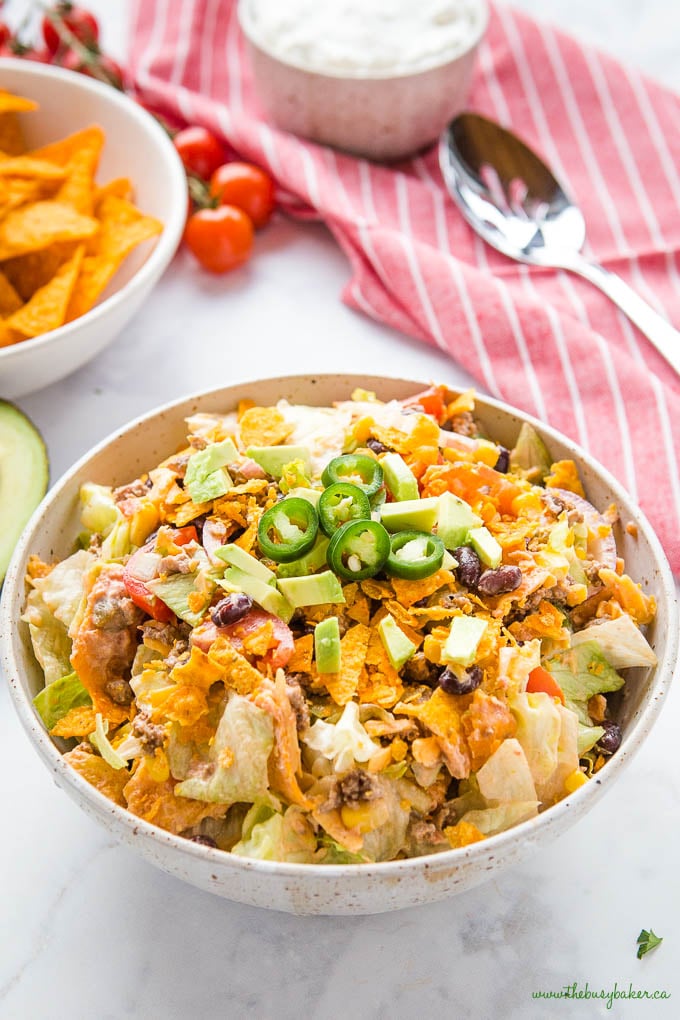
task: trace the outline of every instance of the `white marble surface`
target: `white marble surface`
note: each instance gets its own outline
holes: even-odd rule
[[[156,1018],[354,1018],[467,1017],[472,1020],[613,1017],[675,1017],[680,1015],[678,883],[677,852],[680,810],[677,726],[680,692],[674,691],[650,741],[609,796],[557,845],[491,883],[447,902],[395,914],[354,919],[297,918],[234,905],[179,883],[112,842],[57,789],[20,730],[4,686],[0,688],[0,873],[1,877],[0,1019],[5,1020]],[[257,255],[247,270],[221,280],[204,277],[182,253],[141,313],[109,351],[71,378],[19,402],[41,427],[48,444],[54,478],[97,440],[127,419],[183,392],[264,374],[351,369],[464,381],[461,373],[444,357],[353,314],[338,299],[349,269],[324,229],[280,221],[259,238]],[[522,0],[521,6],[552,19],[636,63],[674,87],[680,87],[677,41],[680,31],[680,9],[665,0],[551,0]],[[533,1000],[532,991],[555,990],[574,982],[592,989],[634,988],[670,992],[670,1001],[604,1002]],[[105,40],[113,53],[124,54],[127,2],[90,1],[104,23]],[[643,926],[665,937],[664,945],[640,962],[635,957],[635,939]]]

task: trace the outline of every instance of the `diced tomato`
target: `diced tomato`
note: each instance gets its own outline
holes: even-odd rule
[[[149,543],[132,554],[124,568],[123,580],[127,593],[137,606],[157,621],[164,623],[170,622],[174,617],[172,610],[153,594],[147,586],[146,582],[158,576],[158,567],[162,557],[154,551],[153,543]]]
[[[402,402],[404,407],[412,407],[420,405],[426,413],[432,416],[439,422],[443,419],[445,408],[445,391],[443,387],[434,387],[434,386]]]
[[[219,628],[209,621],[193,632],[192,643],[207,653],[218,636],[225,636],[238,651],[242,650],[244,639],[264,624],[271,621],[273,629],[272,635],[275,642],[261,661],[274,669],[283,668],[288,663],[295,649],[293,635],[289,627],[278,617],[258,608],[252,608],[242,619],[231,625]]]
[[[553,697],[559,698],[562,704],[565,705],[565,698],[562,689],[549,671],[540,666],[533,669],[529,675],[526,690],[530,693],[545,693]]]
[[[175,544],[179,546],[187,545],[191,542],[198,542],[198,535],[196,527],[191,525],[176,529],[171,536]]]

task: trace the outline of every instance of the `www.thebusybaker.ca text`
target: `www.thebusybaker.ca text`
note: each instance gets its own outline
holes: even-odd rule
[[[616,981],[612,989],[591,989],[587,981],[583,988],[577,982],[563,986],[560,990],[545,991],[541,990],[532,992],[532,998],[537,999],[600,999],[605,1000],[607,1009],[611,1009],[614,1001],[624,999],[643,999],[662,1000],[671,998],[671,993],[664,990],[651,990],[634,988],[631,982],[627,988],[619,987]]]

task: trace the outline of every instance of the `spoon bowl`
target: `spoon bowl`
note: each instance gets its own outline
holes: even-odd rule
[[[573,271],[599,287],[639,328],[676,371],[680,374],[680,333],[642,299],[620,277],[580,254],[586,239],[586,225],[582,212],[542,159],[514,134],[481,115],[466,112],[453,119],[442,134],[439,145],[439,163],[446,187],[470,226],[491,246],[510,258],[529,264]]]

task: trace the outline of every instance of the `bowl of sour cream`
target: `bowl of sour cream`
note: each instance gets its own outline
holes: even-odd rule
[[[239,0],[239,20],[249,46],[254,81],[260,102],[271,121],[284,130],[375,160],[395,160],[411,154],[433,142],[451,118],[464,107],[471,82],[476,51],[488,24],[487,0],[285,0]]]

